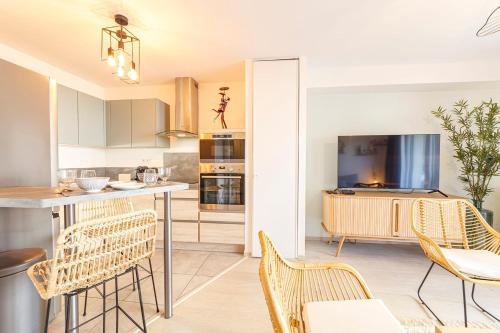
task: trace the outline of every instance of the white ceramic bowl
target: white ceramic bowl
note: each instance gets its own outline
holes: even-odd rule
[[[107,185],[110,178],[108,177],[93,177],[89,178],[76,178],[75,180],[78,187],[86,192],[91,193],[100,192]]]

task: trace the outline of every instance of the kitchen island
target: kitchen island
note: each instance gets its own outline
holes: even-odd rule
[[[27,209],[46,208],[64,206],[64,225],[67,227],[76,223],[76,204],[92,201],[97,201],[151,194],[164,193],[164,235],[163,239],[164,243],[164,295],[165,307],[164,318],[170,318],[173,314],[172,287],[172,246],[171,193],[177,191],[185,190],[189,188],[188,183],[166,182],[168,183],[149,186],[139,189],[123,191],[108,189],[95,193],[87,193],[80,190],[76,190],[69,192],[58,193],[57,189],[48,187],[12,187],[0,188],[0,208],[23,208]],[[70,305],[70,327],[74,327],[78,325],[78,298],[74,297]]]

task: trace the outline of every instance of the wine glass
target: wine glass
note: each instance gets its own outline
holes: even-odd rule
[[[81,170],[80,174],[80,178],[89,178],[96,177],[96,171],[94,170]]]
[[[147,185],[151,185],[156,184],[156,183],[158,179],[158,174],[156,169],[147,169],[144,171],[143,182],[147,184]]]
[[[59,183],[63,184],[63,190],[69,190],[70,186],[74,183],[76,178],[77,178],[77,170],[69,169],[65,169],[67,170],[58,170],[57,175]]]
[[[171,175],[171,168],[169,167],[159,167],[158,170],[158,175],[161,182],[162,183],[166,183],[168,179]]]

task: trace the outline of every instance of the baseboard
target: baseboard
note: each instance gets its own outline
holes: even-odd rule
[[[244,254],[244,244],[233,244],[211,243],[206,243],[182,242],[174,241],[172,244],[172,248],[175,250],[182,250],[201,251],[220,252],[231,253],[235,253]],[[163,240],[156,240],[156,249],[163,249]]]
[[[372,238],[374,239],[364,238],[350,238],[347,235],[346,239],[346,243],[350,243],[357,242],[355,243],[378,244],[399,244],[410,245],[414,246],[418,245],[418,240],[398,239],[380,239]],[[306,236],[306,241],[320,241],[327,242],[331,239],[328,237]],[[334,237],[334,242],[338,242],[338,237]]]

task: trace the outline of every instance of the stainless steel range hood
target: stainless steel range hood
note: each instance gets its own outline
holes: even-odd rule
[[[188,137],[194,137],[198,136],[198,114],[199,110],[198,99],[198,84],[192,77],[179,77],[175,79],[175,118],[173,122],[170,123],[174,125],[169,130],[158,133],[156,135],[165,136]]]

